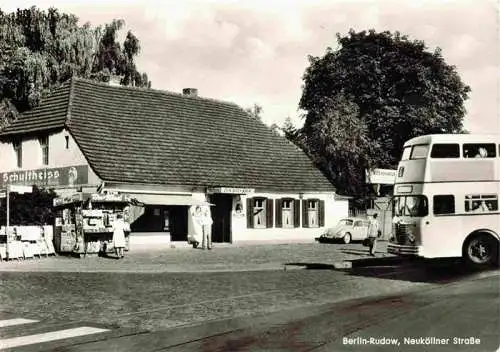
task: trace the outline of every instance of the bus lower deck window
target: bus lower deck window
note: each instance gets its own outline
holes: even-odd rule
[[[483,212],[498,211],[498,195],[467,195],[465,198],[465,202],[464,207],[466,212],[475,212],[479,213]]]
[[[434,214],[438,215],[441,214],[451,214],[455,213],[455,203],[454,196],[452,195],[437,195],[433,197],[433,208]]]

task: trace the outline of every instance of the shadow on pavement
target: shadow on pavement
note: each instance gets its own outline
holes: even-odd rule
[[[308,270],[334,270],[336,269],[335,265],[331,264],[321,263],[311,263],[299,262],[295,262],[293,263],[287,263],[286,262],[285,267],[289,266],[292,267],[294,266],[298,267],[302,267]]]
[[[437,259],[427,260],[419,258],[383,257],[377,257],[373,258],[363,258],[331,264],[321,263],[287,263],[288,266],[297,266],[302,267],[307,270],[316,270],[321,269],[342,271],[349,275],[354,276],[378,278],[413,282],[430,283],[450,283],[471,277],[483,272],[498,272],[498,268],[484,269],[478,269],[465,266],[460,259]]]

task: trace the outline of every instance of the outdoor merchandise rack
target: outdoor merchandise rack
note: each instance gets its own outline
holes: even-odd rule
[[[105,254],[114,251],[113,242],[113,225],[119,214],[123,217],[125,223],[129,224],[130,205],[135,201],[125,195],[119,194],[98,194],[78,193],[68,197],[63,197],[54,199],[54,207],[56,211],[56,215],[54,231],[54,242],[56,251],[60,253],[72,253],[78,256]],[[130,228],[125,234],[125,249],[127,252],[130,248]]]
[[[0,227],[0,260],[8,260],[15,259],[19,260],[52,255],[55,255],[55,250],[53,244],[53,226],[10,226],[8,232],[5,226]]]

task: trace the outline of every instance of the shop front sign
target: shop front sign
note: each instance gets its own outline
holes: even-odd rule
[[[231,194],[245,194],[254,193],[256,189],[250,188],[244,188],[224,187],[215,187],[211,188],[208,188],[207,193],[212,194],[216,193]]]
[[[91,201],[96,202],[127,202],[129,201],[129,197],[125,195],[121,194],[92,194],[91,197]]]
[[[390,169],[380,169],[376,168],[371,170],[366,170],[366,183],[371,184],[381,184],[392,185],[395,183],[396,175],[396,170]]]
[[[5,188],[9,185],[23,185],[30,186],[35,185],[40,187],[61,186],[71,186],[84,185],[88,183],[88,174],[89,172],[88,165],[76,165],[78,166],[73,166],[54,168],[47,168],[28,170],[24,170],[0,173],[0,189]]]

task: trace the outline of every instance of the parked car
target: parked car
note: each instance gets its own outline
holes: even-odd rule
[[[325,233],[320,236],[317,240],[321,243],[330,242],[341,240],[345,244],[349,243],[352,241],[361,241],[368,237],[368,225],[369,221],[367,219],[350,217],[340,220],[339,222],[335,227],[327,229]]]

